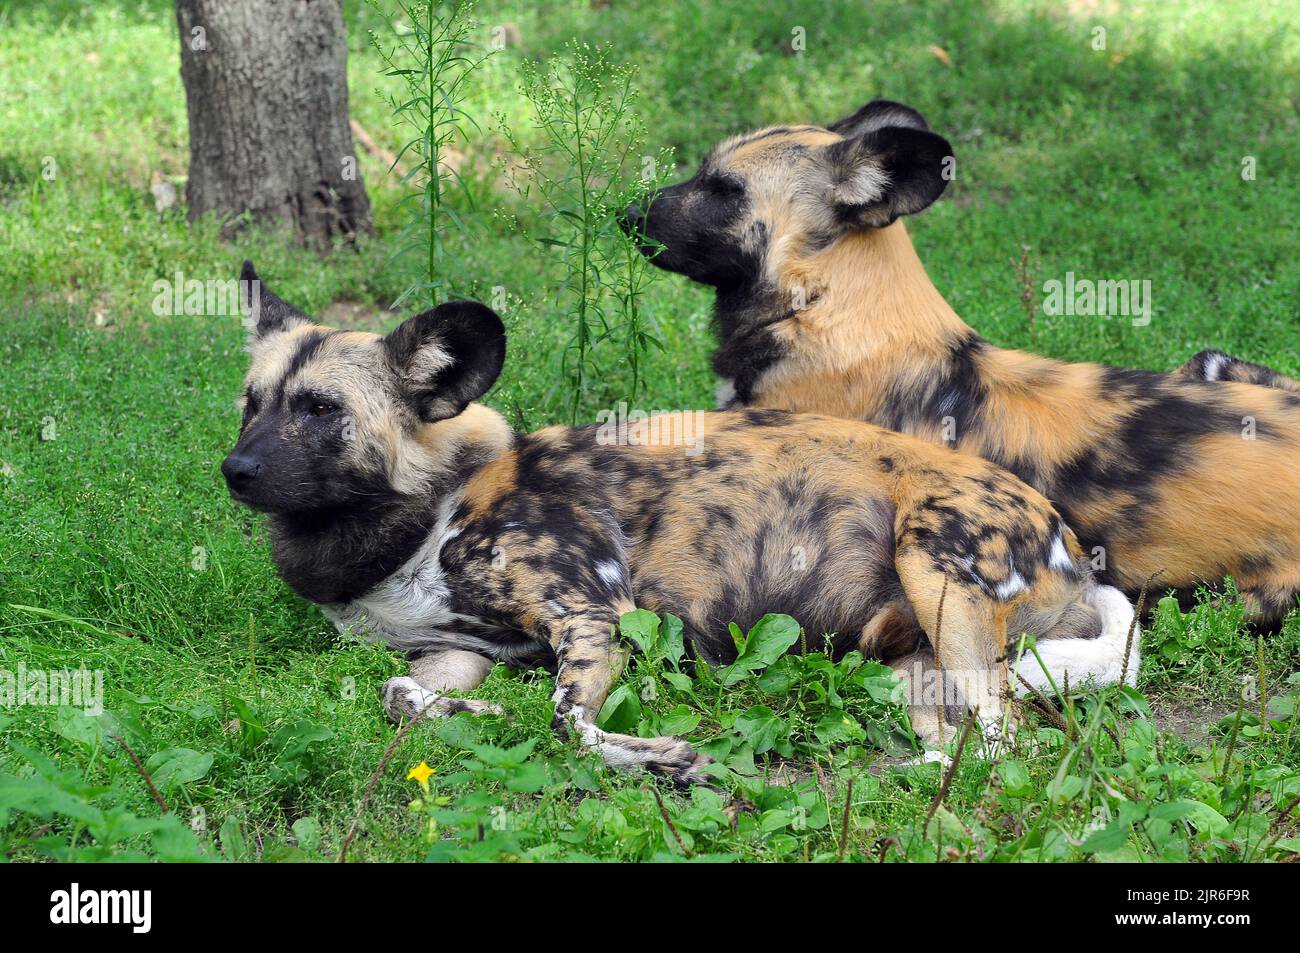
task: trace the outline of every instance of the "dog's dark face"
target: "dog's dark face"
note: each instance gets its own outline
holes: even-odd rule
[[[921,211],[940,196],[952,175],[952,150],[946,140],[930,132],[920,114],[901,104],[878,100],[826,128],[814,126],[774,127],[732,138],[715,148],[692,178],[660,191],[646,208],[636,204],[622,213],[626,227],[646,239],[643,248],[657,266],[719,288],[736,287],[758,279],[775,259],[827,247],[849,231],[886,226],[900,216]]]
[[[232,498],[257,510],[278,514],[322,512],[400,497],[418,489],[421,477],[439,465],[439,448],[424,431],[423,425],[457,416],[494,383],[504,361],[505,335],[499,317],[477,302],[450,302],[408,320],[387,336],[322,328],[264,288],[247,263],[242,278],[253,291],[257,322],[251,347],[252,362],[239,403],[243,416],[238,442],[221,466]]]

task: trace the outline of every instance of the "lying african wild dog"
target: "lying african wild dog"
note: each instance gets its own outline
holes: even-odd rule
[[[238,444],[221,465],[233,498],[268,514],[274,557],[284,581],[346,629],[365,632],[418,655],[411,676],[385,685],[385,707],[395,716],[487,709],[483,702],[444,697],[446,690],[477,688],[492,660],[555,670],[556,729],[571,725],[614,766],[641,766],[683,782],[701,778],[705,759],[677,738],[644,739],[603,733],[592,724],[625,658],[613,635],[620,615],[636,606],[681,615],[693,653],[715,664],[735,656],[726,623],[749,625],[769,610],[791,613],[814,637],[833,632],[830,650],[888,659],[906,676],[934,659],[989,726],[1001,717],[1008,639],[1033,632],[1050,669],[1070,672],[1071,681],[1116,682],[1134,610],[1119,591],[1097,585],[1072,533],[1041,495],[984,461],[861,423],[770,410],[704,414],[704,440],[683,453],[670,415],[657,443],[644,439],[655,419],[632,425],[625,446],[599,441],[596,427],[552,427],[530,435],[513,433],[499,413],[474,402],[495,383],[505,358],[505,330],[493,311],[475,302],[452,302],[409,319],[387,336],[322,328],[266,290],[248,264],[243,277],[259,294]],[[932,742],[940,730],[937,700],[913,708],[914,724]],[[1044,678],[1026,661],[1021,674],[1041,687]],[[1137,652],[1124,667],[1133,682]]]
[[[1188,598],[1197,586],[1235,577],[1255,623],[1278,625],[1300,593],[1300,410],[1293,380],[1216,352],[1204,352],[1176,375],[1063,362],[993,346],[962,321],[930,282],[899,217],[924,210],[945,190],[953,150],[913,109],[877,100],[831,126],[779,126],[729,139],[712,151],[694,177],[661,191],[646,210],[635,205],[624,213],[655,264],[715,288],[719,406],[766,407],[860,419],[984,457],[1009,469],[1052,501],[1097,560],[1102,578],[1134,595],[1150,577]],[[1231,381],[1271,384],[1269,390]]]

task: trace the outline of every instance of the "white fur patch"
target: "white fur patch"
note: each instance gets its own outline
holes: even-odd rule
[[[584,745],[597,751],[605,762],[613,767],[626,770],[637,767],[647,759],[638,753],[633,753],[622,747],[606,740],[608,736],[595,725],[594,721],[588,719],[585,709],[581,706],[574,706],[569,713],[573,724],[580,736]],[[557,690],[555,700],[558,704],[563,702],[563,690]]]
[[[849,205],[866,205],[879,201],[889,188],[890,179],[877,156],[864,157],[856,162],[850,175],[843,181],[837,184],[834,189],[836,201]]]
[[[663,753],[648,745],[653,741],[667,742],[675,740],[670,738],[648,739],[636,739],[626,736],[608,734],[600,729],[589,719],[584,706],[574,706],[569,712],[569,716],[584,745],[596,751],[607,765],[621,771],[634,772],[643,769],[645,765],[660,760]],[[626,737],[630,741],[635,740],[645,743],[637,748],[630,748],[620,744],[618,740]],[[552,699],[559,705],[563,703],[565,691],[561,689],[555,692]]]
[[[1140,663],[1140,626],[1134,625],[1133,640],[1125,673],[1124,651],[1135,612],[1133,606],[1122,592],[1110,586],[1097,586],[1085,596],[1101,616],[1102,633],[1094,639],[1075,638],[1041,639],[1037,641],[1037,650],[1058,688],[1062,688],[1067,675],[1070,687],[1102,687],[1119,683],[1121,674],[1125,674],[1125,684],[1135,686]],[[1050,682],[1032,653],[1026,653],[1019,664],[1019,675],[1040,691],[1051,692]],[[1020,694],[1031,694],[1022,684]]]
[[[915,757],[903,762],[899,767],[913,767],[937,762],[944,770],[951,766],[951,758],[943,751],[935,749],[927,749]]]
[[[1063,571],[1073,568],[1073,562],[1066,547],[1062,536],[1058,533],[1053,542],[1050,554],[1049,564],[1052,568]]]
[[[426,540],[408,561],[363,596],[349,603],[322,606],[323,611],[339,629],[379,640],[398,650],[411,650],[428,647],[475,648],[450,628],[457,623],[478,621],[455,613],[450,608],[451,595],[439,559],[442,548],[459,534],[459,529],[451,525],[451,517],[459,501],[459,494],[452,494],[441,502],[437,519]]]
[[[409,705],[412,711],[418,713],[439,700],[439,695],[424,688],[413,679],[408,677],[399,677],[390,680],[387,684],[387,690],[400,693]]]
[[[998,599],[1005,601],[1025,591],[1028,587],[1026,580],[1019,573],[1012,564],[1010,568],[1010,575],[1008,579],[996,586],[994,592]]]
[[[1218,381],[1224,368],[1228,364],[1228,360],[1225,355],[1216,353],[1210,356],[1204,367],[1204,379],[1208,381]]]
[[[613,589],[619,590],[623,588],[625,577],[622,566],[613,560],[603,560],[596,563],[594,568],[600,579]]]

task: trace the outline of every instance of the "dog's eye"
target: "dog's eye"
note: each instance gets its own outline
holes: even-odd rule
[[[312,416],[317,417],[326,416],[333,413],[338,410],[337,406],[328,402],[318,401],[311,404],[309,408],[309,412]]]

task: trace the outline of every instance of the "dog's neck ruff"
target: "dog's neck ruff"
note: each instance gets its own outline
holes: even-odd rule
[[[718,292],[715,304],[715,323],[720,343],[714,354],[714,367],[732,406],[765,405],[765,393],[776,382],[806,375],[831,374],[851,375],[878,381],[895,373],[904,356],[911,369],[931,361],[937,369],[947,364],[953,343],[979,337],[960,318],[930,281],[900,220],[887,227],[849,233],[832,244],[767,265],[768,276],[740,289]]]

